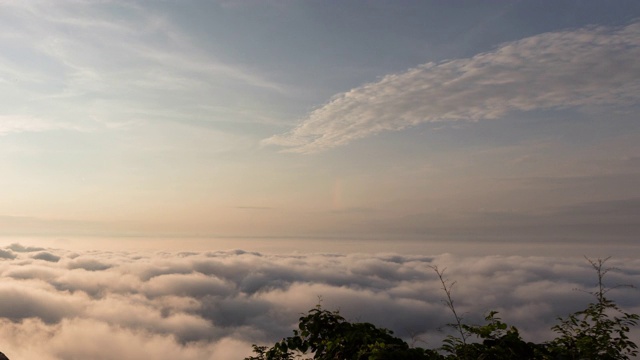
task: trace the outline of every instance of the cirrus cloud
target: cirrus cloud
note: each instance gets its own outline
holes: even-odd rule
[[[395,131],[428,122],[464,120],[471,121],[500,118],[511,112],[609,105],[638,104],[640,89],[640,22],[634,22],[624,27],[590,27],[574,30],[547,33],[504,44],[492,51],[476,55],[470,58],[423,64],[403,73],[387,75],[377,82],[369,83],[333,97],[329,102],[313,111],[293,130],[263,140],[263,144],[281,146],[292,152],[313,153],[332,148],[385,131]]]

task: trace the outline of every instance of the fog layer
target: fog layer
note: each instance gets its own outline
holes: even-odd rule
[[[1,349],[10,359],[240,359],[249,354],[252,343],[268,344],[290,334],[300,315],[320,302],[327,309],[338,309],[347,320],[369,322],[392,329],[398,336],[419,341],[418,346],[436,347],[447,332],[445,325],[453,320],[442,301],[441,285],[432,267],[445,269],[445,277],[454,282],[453,294],[459,314],[465,314],[467,322],[478,323],[489,310],[497,310],[505,321],[519,327],[525,339],[540,342],[553,336],[549,329],[558,317],[583,308],[591,299],[587,292],[595,288],[596,274],[585,259],[511,256],[459,256],[448,254],[421,256],[389,254],[325,254],[281,255],[238,251],[170,253],[89,251],[73,251],[22,246],[15,244],[0,250],[0,327]],[[617,269],[608,272],[606,280],[609,286],[640,283],[640,260],[615,258],[606,264]],[[627,311],[640,312],[640,297],[635,289],[618,288],[607,293]]]

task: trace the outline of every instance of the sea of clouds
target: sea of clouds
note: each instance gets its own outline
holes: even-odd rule
[[[581,257],[563,258],[511,256],[487,256],[368,254],[272,254],[241,251],[191,252],[75,251],[14,244],[0,249],[0,350],[11,359],[142,359],[241,359],[251,353],[251,343],[268,344],[290,334],[300,315],[320,302],[327,309],[338,309],[347,320],[370,322],[389,329],[418,346],[436,347],[448,331],[446,324],[454,320],[443,302],[442,286],[432,266],[445,270],[445,278],[454,283],[452,292],[457,310],[471,323],[478,323],[489,310],[497,310],[505,321],[519,327],[525,339],[536,341],[550,339],[554,334],[549,330],[557,318],[583,308],[593,299],[586,291],[594,290],[596,274],[587,261]],[[640,259],[612,258],[605,264],[612,269],[604,280],[611,286],[622,284],[640,285]],[[640,313],[640,297],[637,289],[617,287],[607,294],[627,311]],[[639,342],[640,336],[636,331],[633,336]]]

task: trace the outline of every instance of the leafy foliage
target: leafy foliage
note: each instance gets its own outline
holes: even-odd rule
[[[636,326],[640,318],[638,314],[632,314],[624,312],[611,300],[605,296],[611,289],[604,286],[603,279],[606,273],[613,268],[603,268],[607,259],[599,259],[595,261],[587,259],[598,274],[598,285],[597,290],[590,293],[596,298],[596,302],[589,304],[586,309],[572,314],[565,319],[559,319],[561,323],[551,328],[560,335],[548,345],[554,353],[559,354],[561,359],[628,359],[638,354],[638,346],[627,337],[631,327]]]
[[[378,328],[370,323],[349,323],[337,312],[327,311],[318,306],[299,319],[299,329],[293,331],[294,335],[286,338],[275,344],[272,348],[268,349],[254,345],[254,352],[258,355],[245,360],[284,360],[300,358],[305,359],[349,359],[366,360],[407,359],[411,360],[428,359],[427,354],[437,354],[436,352],[417,348],[410,348],[406,342],[399,338],[393,336],[390,330]],[[314,357],[301,357],[309,352]]]
[[[485,325],[467,325],[456,311],[451,290],[455,283],[449,283],[444,276],[444,270],[433,268],[440,280],[446,297],[444,303],[454,316],[455,322],[450,325],[458,336],[449,335],[438,349],[427,349],[411,347],[403,340],[394,336],[392,331],[377,327],[369,323],[352,323],[345,320],[338,312],[325,310],[319,305],[300,318],[298,329],[293,331],[293,335],[278,342],[271,347],[253,345],[255,356],[248,357],[244,360],[284,360],[305,359],[328,360],[451,360],[455,359],[534,360],[564,360],[591,359],[614,360],[630,359],[638,354],[638,346],[627,336],[632,326],[636,326],[640,315],[623,312],[614,302],[605,296],[610,289],[604,286],[603,278],[610,269],[603,266],[608,259],[588,260],[598,275],[598,287],[591,293],[596,299],[584,309],[570,315],[552,328],[559,336],[551,341],[538,344],[523,340],[517,328],[504,323],[494,310],[485,317]]]
[[[494,310],[485,317],[486,325],[469,325],[463,324],[462,327],[468,334],[476,336],[481,342],[464,344],[460,342],[457,343],[450,338],[446,339],[442,349],[450,354],[447,358],[452,359],[535,359],[539,358],[545,346],[523,341],[517,328],[510,326],[502,322]]]

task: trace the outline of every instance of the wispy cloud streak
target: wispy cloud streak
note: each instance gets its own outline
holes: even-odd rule
[[[163,119],[179,119],[187,123],[190,119],[221,115],[204,108],[213,104],[229,104],[225,99],[259,93],[281,94],[288,91],[284,86],[242,66],[221,60],[214,51],[206,51],[201,43],[159,9],[141,7],[134,2],[105,1],[97,2],[60,1],[55,3],[43,1],[27,2],[7,2],[0,4],[0,47],[4,48],[0,60],[0,94],[11,102],[12,108],[21,115],[36,116],[49,122],[49,128],[54,128],[63,121],[85,129],[100,127],[116,128],[142,120],[158,119],[161,112]],[[46,131],[46,125],[37,128],[24,126],[21,131]]]
[[[25,116],[4,116],[0,115],[0,136],[12,133],[31,132],[40,132],[55,129],[59,127],[41,119]]]
[[[385,131],[395,131],[426,122],[463,120],[471,121],[500,118],[512,112],[536,110],[611,105],[637,104],[640,99],[640,36],[640,22],[635,22],[623,27],[591,27],[574,30],[547,33],[504,44],[492,51],[479,54],[470,58],[424,64],[403,73],[387,75],[379,81],[367,84],[336,96],[329,102],[310,113],[298,126],[288,132],[265,139],[262,143],[285,147],[289,151],[303,153],[319,152]]]

